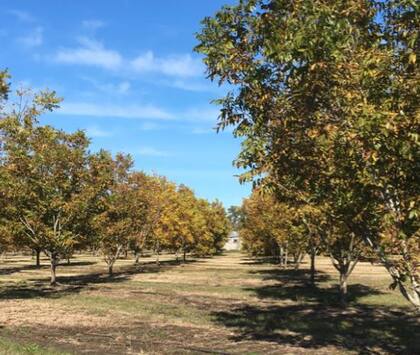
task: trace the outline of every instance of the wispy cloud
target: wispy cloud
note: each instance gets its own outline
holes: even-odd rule
[[[91,126],[93,127],[88,127],[86,130],[88,137],[108,137],[112,136],[112,132],[104,130],[96,126]]]
[[[88,77],[82,77],[82,79],[90,83],[96,89],[102,92],[113,95],[117,94],[122,95],[128,94],[131,88],[131,83],[128,81],[122,81],[118,83],[114,83],[106,82],[107,83],[100,82],[92,78]]]
[[[85,29],[93,31],[97,31],[96,30],[105,26],[105,22],[102,21],[97,19],[88,19],[90,20],[86,20],[82,21],[82,25]]]
[[[210,85],[197,82],[193,82],[190,80],[186,81],[186,80],[177,79],[171,82],[168,82],[168,86],[172,86],[172,87],[188,91],[197,92],[210,92],[218,90],[214,86],[210,86]]]
[[[134,71],[140,73],[154,72],[170,76],[181,77],[191,77],[198,76],[203,73],[203,69],[200,59],[194,58],[189,54],[173,55],[165,57],[156,57],[152,51],[147,51],[147,52],[139,56],[131,61],[131,65]]]
[[[12,10],[6,11],[10,14],[16,17],[19,21],[24,22],[35,22],[35,18],[29,13],[25,11],[13,9],[15,10]]]
[[[216,122],[220,114],[220,110],[218,108],[214,107],[201,107],[203,108],[197,107],[192,107],[194,108],[189,108],[182,112],[177,115],[178,118],[186,121],[197,122],[205,121]]]
[[[199,135],[204,134],[209,134],[217,132],[214,130],[216,129],[208,128],[193,128],[192,133],[195,134]]]
[[[24,36],[18,38],[18,42],[22,44],[24,46],[29,48],[36,47],[42,45],[43,41],[43,27],[39,26],[35,28],[31,32]]]
[[[135,104],[109,104],[104,102],[64,101],[57,113],[63,115],[67,115],[91,117],[136,119],[153,120],[161,120],[180,121],[193,123],[212,122],[216,122],[220,112],[217,108],[195,107],[187,108],[180,111],[169,111],[161,107],[148,104],[141,105]],[[140,129],[147,130],[160,129],[162,127],[147,121]]]
[[[196,82],[191,82],[192,79],[200,77],[204,72],[204,68],[199,58],[195,57],[188,53],[184,54],[174,54],[158,57],[150,50],[134,58],[126,57],[116,50],[107,48],[103,43],[89,37],[77,38],[79,45],[75,47],[64,47],[57,50],[53,55],[54,61],[58,63],[79,65],[94,66],[100,67],[107,70],[112,70],[120,74],[124,77],[128,76],[135,77],[142,74],[153,74],[166,77],[172,80],[160,80],[160,83],[166,85],[190,91],[209,91],[209,86]],[[98,28],[102,26],[102,22],[95,20],[84,22],[84,27],[91,28]]]
[[[145,122],[138,128],[143,131],[150,131],[159,130],[163,128],[163,126],[154,122]]]
[[[167,157],[172,155],[171,153],[164,151],[162,151],[152,147],[141,147],[135,151],[133,152],[141,156],[164,157]]]
[[[95,66],[114,70],[121,67],[123,60],[122,56],[116,51],[105,48],[102,43],[94,40],[83,37],[79,39],[80,46],[75,48],[63,48],[57,51],[54,57],[54,60],[59,63],[84,65]]]
[[[173,118],[173,115],[161,108],[150,105],[113,105],[97,103],[77,102],[70,102],[64,102],[61,107],[57,112],[58,114],[67,115],[109,118],[107,117],[138,119],[154,119],[165,120]]]

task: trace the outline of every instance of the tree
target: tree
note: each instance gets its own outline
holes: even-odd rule
[[[261,190],[255,190],[249,198],[244,200],[242,213],[243,217],[242,227],[240,233],[244,249],[255,255],[269,255],[277,258],[282,265],[287,266],[286,256],[287,252],[285,252],[288,246],[288,237],[290,218],[290,211],[285,204],[280,203],[276,201],[273,195],[265,193]]]
[[[249,170],[241,178],[272,187],[280,197],[311,206],[322,206],[330,251],[339,245],[343,249],[330,255],[347,255],[348,260],[334,260],[340,274],[341,291],[345,293],[345,281],[361,253],[360,240],[367,241],[378,251],[385,251],[379,232],[386,219],[380,206],[393,205],[391,214],[398,215],[389,193],[395,194],[386,169],[393,166],[395,186],[404,181],[408,221],[407,234],[394,217],[394,230],[399,230],[396,246],[401,257],[398,263],[393,263],[394,280],[404,289],[401,275],[406,275],[413,287],[410,301],[416,304],[418,284],[416,265],[418,230],[416,213],[418,197],[418,183],[413,180],[414,175],[418,124],[418,76],[416,53],[418,46],[418,5],[411,1],[394,1],[302,2],[249,0],[232,7],[225,7],[212,18],[204,19],[197,50],[205,55],[204,59],[210,78],[229,83],[237,87],[224,98],[217,101],[222,106],[219,128],[235,125],[234,134],[245,138],[236,165]],[[346,233],[338,239],[337,233]]]
[[[227,241],[232,225],[221,202],[217,200],[209,204],[205,199],[207,209],[206,209],[205,213],[205,217],[207,222],[207,228],[212,236],[211,241],[212,244],[211,249],[211,253],[220,253]]]
[[[110,176],[111,178],[104,194],[99,201],[101,210],[93,219],[93,223],[98,240],[98,244],[101,251],[107,264],[109,276],[113,276],[113,266],[123,250],[128,246],[129,239],[133,232],[133,217],[132,208],[133,204],[130,184],[129,181],[129,170],[132,165],[132,161],[130,157],[122,154],[117,154],[114,160],[109,156],[106,163],[103,167],[105,170],[105,176]]]
[[[237,206],[231,206],[228,208],[227,215],[227,216],[233,229],[235,230],[239,230],[241,224],[242,216],[242,211],[241,207]]]
[[[139,264],[139,258],[142,250],[153,237],[154,229],[156,225],[161,217],[163,204],[162,201],[162,178],[155,176],[149,176],[141,172],[134,172],[129,175],[129,183],[130,187],[128,203],[130,207],[131,223],[132,229],[129,241],[129,246],[135,255],[135,264]]]
[[[5,197],[8,222],[14,224],[14,235],[20,237],[24,236],[31,247],[42,250],[50,257],[51,267],[51,284],[56,284],[56,268],[61,258],[66,255],[82,236],[76,231],[77,221],[85,207],[85,199],[84,190],[87,180],[87,149],[89,142],[83,132],[79,131],[70,134],[49,126],[38,126],[37,117],[46,111],[50,111],[57,107],[60,100],[56,97],[54,92],[46,92],[34,95],[32,102],[24,104],[25,92],[17,92],[20,103],[6,115],[0,123],[3,143],[3,152],[1,164],[5,179],[1,186],[1,193]]]

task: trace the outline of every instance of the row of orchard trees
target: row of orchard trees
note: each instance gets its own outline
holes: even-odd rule
[[[153,250],[158,256],[162,249],[181,254],[192,253],[201,256],[214,254],[221,250],[229,232],[229,225],[223,206],[217,201],[212,203],[196,197],[188,187],[175,184],[162,177],[149,175],[131,170],[133,162],[129,156],[119,154],[114,157],[104,149],[96,153],[88,152],[89,140],[82,131],[68,133],[49,126],[43,126],[38,123],[38,117],[45,112],[57,108],[60,101],[51,91],[34,95],[30,100],[26,92],[17,92],[17,104],[8,105],[9,86],[7,73],[3,71],[0,75],[1,102],[0,118],[0,248],[17,250],[30,249],[36,253],[38,264],[40,252],[44,252],[51,260],[51,284],[56,283],[56,267],[61,259],[70,257],[74,251],[88,249],[101,252],[112,275],[113,266],[121,253],[130,250],[136,255],[136,263],[143,249]]]
[[[269,190],[273,199],[282,204],[271,211],[279,216],[269,233],[276,234],[291,226],[299,229],[291,231],[308,239],[316,250],[318,239],[339,273],[341,294],[344,302],[347,280],[364,248],[368,247],[384,265],[393,279],[392,287],[398,287],[407,300],[420,310],[420,234],[419,230],[420,112],[420,71],[418,58],[420,50],[420,10],[418,1],[406,0],[291,1],[287,0],[243,0],[236,6],[223,7],[214,17],[204,19],[196,50],[204,55],[209,77],[231,85],[232,89],[219,103],[222,107],[220,119],[220,130],[233,124],[235,135],[243,138],[242,149],[236,162],[238,166],[247,170],[241,180],[252,180],[260,189]],[[253,209],[256,197],[246,202],[245,208]],[[261,200],[261,204],[272,206],[273,202]]]

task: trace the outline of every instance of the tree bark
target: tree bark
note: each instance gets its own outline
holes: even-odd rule
[[[344,271],[340,271],[340,302],[343,307],[346,307],[347,305],[347,281],[348,275],[345,274],[348,274]]]
[[[286,269],[288,265],[288,247],[286,243],[284,258],[284,265]]]
[[[36,267],[39,268],[40,266],[40,256],[41,250],[37,249],[35,249],[36,259]]]
[[[315,272],[316,274],[315,264],[316,252],[312,247],[310,254],[310,282],[312,286],[315,286]]]
[[[138,265],[139,263],[140,256],[141,254],[139,250],[135,250],[135,265]]]
[[[284,257],[283,252],[283,247],[280,246],[279,249],[279,260],[280,266],[283,266],[284,259],[282,258]]]
[[[372,248],[379,258],[381,262],[387,270],[390,275],[399,289],[404,298],[412,304],[418,313],[420,313],[420,286],[417,282],[413,274],[409,275],[409,278],[411,285],[407,288],[399,271],[388,258],[382,249],[368,236],[364,236],[365,242]]]
[[[112,277],[113,275],[113,264],[115,263],[111,262],[108,264],[108,273],[109,277]]]
[[[50,254],[51,272],[51,278],[50,283],[51,285],[55,285],[57,284],[56,279],[56,269],[58,262],[58,255],[57,257],[56,253],[53,252]]]

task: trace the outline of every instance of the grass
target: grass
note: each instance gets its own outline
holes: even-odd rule
[[[4,355],[15,354],[19,354],[26,355],[30,354],[37,355],[35,354],[44,355],[54,355],[63,354],[63,352],[50,349],[41,346],[37,344],[33,343],[24,344],[15,342],[13,340],[6,338],[0,338],[0,354]]]
[[[212,258],[191,260],[186,265],[175,263],[172,255],[163,255],[160,269],[148,257],[140,268],[133,267],[132,260],[118,260],[114,277],[110,278],[105,274],[106,268],[101,259],[85,255],[77,256],[70,265],[63,265],[58,268],[59,287],[48,286],[49,271],[46,259],[40,269],[34,268],[29,257],[14,256],[0,262],[0,354],[47,354],[88,352],[113,354],[130,353],[200,354],[209,353],[255,354],[300,353],[326,354],[359,353],[401,353],[412,354],[420,352],[420,323],[408,304],[399,293],[388,289],[390,278],[381,266],[359,263],[349,281],[349,307],[344,310],[337,305],[337,275],[327,258],[318,258],[317,288],[308,286],[308,263],[303,263],[302,270],[282,269],[268,261],[251,259],[239,253],[230,253]]]

